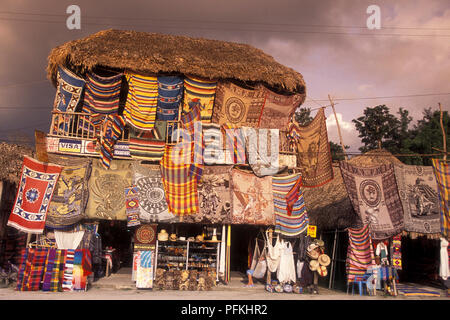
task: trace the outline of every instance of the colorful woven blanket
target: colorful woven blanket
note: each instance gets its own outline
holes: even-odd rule
[[[154,127],[152,131],[138,131],[130,129],[129,136],[129,146],[131,158],[136,159],[146,160],[153,161],[160,161],[164,153],[165,139],[166,138],[167,122],[157,120]]]
[[[34,251],[32,251],[31,255],[28,248],[24,248],[21,252],[21,256],[18,273],[17,280],[16,290],[19,291],[24,291],[24,279],[28,278],[29,271],[27,267],[27,265],[31,266],[31,262],[33,258]]]
[[[47,258],[45,262],[45,267],[42,286],[42,291],[50,291],[53,272],[53,271],[55,264],[55,260],[57,256],[57,249],[51,248],[49,248]]]
[[[436,234],[440,233],[440,217],[438,189],[432,166],[394,165],[395,176],[404,213],[404,230],[411,232],[415,232],[427,234]]]
[[[398,270],[402,270],[402,258],[401,245],[401,241],[402,237],[401,234],[399,234],[392,237],[391,247],[390,248],[391,264],[394,268]]]
[[[272,177],[270,176],[259,178],[252,174],[234,168],[231,172],[232,198],[232,224],[275,225],[274,216],[273,196],[272,187]]]
[[[290,118],[297,108],[301,103],[303,99],[303,96],[299,94],[291,95],[284,95],[278,94],[265,87],[263,89],[265,93],[265,100],[263,109],[259,125],[262,128],[278,129],[283,130],[287,129],[289,122]]]
[[[450,240],[450,165],[444,161],[436,159],[432,159],[432,163],[437,183],[439,193],[438,193],[440,204],[440,210],[441,234],[449,240]]]
[[[179,143],[188,153],[190,148],[191,156],[190,163],[191,165],[189,170],[190,174],[194,174],[198,180],[201,177],[203,168],[203,154],[204,146],[203,133],[201,119],[201,111],[199,105],[195,105],[189,112],[183,114],[180,119],[183,132]]]
[[[43,233],[48,208],[51,201],[55,187],[62,169],[62,167],[58,165],[40,162],[32,158],[25,155],[23,162],[21,177],[14,205],[7,224],[8,225],[25,232],[39,234]]]
[[[197,176],[191,174],[191,160],[192,154],[190,145],[176,144],[178,145],[166,145],[164,155],[161,161],[161,174],[168,206],[169,212],[175,215],[180,216],[197,213],[198,209]]]
[[[375,267],[374,255],[372,245],[371,237],[369,229],[367,225],[360,229],[348,228],[349,242],[347,252],[346,265],[346,269],[348,282],[354,281],[356,276],[362,276],[366,273],[367,269]]]
[[[98,138],[98,142],[100,146],[100,151],[102,162],[104,168],[109,168],[114,155],[114,148],[117,142],[121,136],[124,130],[125,126],[125,117],[115,114],[108,114],[103,121],[102,128],[100,134]]]
[[[230,82],[218,82],[214,110],[212,118],[212,122],[222,125],[226,123],[240,127],[244,126],[255,127],[259,127],[259,123],[265,100],[265,92],[262,86],[257,86],[254,90],[242,88]]]
[[[324,108],[320,108],[312,122],[306,126],[299,126],[291,122],[289,125],[289,132],[288,136],[294,146],[297,156],[297,164],[301,169],[304,187],[318,187],[332,180],[333,176],[332,162],[330,148],[328,138]]]
[[[161,169],[159,165],[144,165],[134,162],[132,164],[133,178],[133,184],[136,185],[137,195],[139,200],[138,205],[138,213],[140,221],[149,222],[166,222],[174,220],[175,216],[169,212],[161,175]]]
[[[128,93],[123,114],[127,123],[139,130],[152,130],[156,117],[156,112],[158,97],[158,81],[156,77],[152,76],[147,76],[126,72],[125,76],[128,82]]]
[[[89,198],[86,209],[86,214],[88,218],[96,219],[119,220],[126,220],[124,188],[131,185],[132,175],[130,164],[132,162],[123,160],[119,161],[112,160],[109,170],[104,169],[98,158],[92,162],[92,172],[89,181]]]
[[[65,166],[56,185],[53,197],[48,209],[47,218],[45,223],[46,227],[55,229],[64,228],[76,224],[83,218],[89,194],[88,193],[88,182],[91,171],[91,161],[87,161],[85,164],[77,166]]]
[[[117,114],[119,107],[119,103],[123,74],[120,73],[109,77],[103,77],[91,72],[87,74],[87,78],[85,90],[83,109],[82,109],[84,113],[97,114]]]
[[[85,84],[84,80],[62,66],[58,66],[57,79],[57,90],[54,102],[54,109],[63,112],[76,112],[77,107],[80,101]]]
[[[230,164],[244,164],[247,162],[246,151],[246,144],[245,129],[236,127],[236,126],[228,124],[224,124],[221,128],[225,135],[225,144],[226,148],[225,155],[225,163]]]
[[[289,212],[288,208],[287,197],[289,193],[296,185],[299,180],[301,181],[301,177],[298,173],[293,175],[283,176],[272,176],[272,185],[274,206],[275,218],[275,232],[278,232],[286,236],[297,236],[307,230],[309,219],[308,217],[305,203],[301,189],[299,187],[295,197],[293,197],[293,203]]]
[[[438,291],[434,291],[422,288],[420,288],[416,286],[398,283],[396,286],[399,293],[400,294],[407,296],[423,296],[436,297],[440,297],[440,293]]]
[[[139,214],[139,207],[138,188],[134,185],[125,188],[125,203],[127,219],[127,227],[137,226],[140,225]]]
[[[184,217],[183,222],[190,223],[228,224],[231,223],[231,188],[230,177],[231,166],[206,166],[198,185],[199,207],[198,213]]]
[[[38,248],[33,249],[34,253],[33,258],[31,263],[31,267],[28,279],[27,278],[24,286],[26,291],[37,291],[41,289],[41,283],[44,273],[45,263],[47,259],[48,249],[46,248]]]
[[[156,119],[161,120],[174,120],[178,119],[178,114],[181,101],[183,94],[183,79],[179,77],[175,76],[158,76],[158,106]]]
[[[395,179],[394,168],[392,164],[366,168],[356,167],[345,161],[341,161],[340,166],[343,179],[355,212],[359,215],[363,223],[369,225],[373,240],[381,240],[386,239],[399,233],[403,230],[403,210]]]
[[[73,291],[73,274],[74,262],[75,250],[70,249],[65,251],[64,267],[63,272],[62,287],[62,291]]]
[[[183,112],[189,112],[195,106],[199,107],[201,111],[201,120],[204,122],[210,122],[211,120],[217,83],[216,81],[191,76],[184,79],[184,95]]]

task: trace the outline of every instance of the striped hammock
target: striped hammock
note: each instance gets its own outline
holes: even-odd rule
[[[308,226],[309,220],[303,195],[301,190],[299,188],[298,196],[293,204],[291,214],[288,213],[287,206],[287,202],[286,198],[289,192],[296,184],[301,177],[298,173],[292,175],[279,177],[274,175],[272,178],[272,187],[274,204],[275,220],[275,232],[281,233],[282,235],[289,236],[296,236],[306,231]]]
[[[354,281],[356,277],[363,276],[366,272],[369,267],[374,267],[375,265],[374,256],[370,232],[369,231],[368,225],[366,225],[360,229],[348,228],[349,241],[349,245],[347,251],[346,267],[348,283]]]
[[[144,130],[152,130],[155,122],[158,97],[158,81],[156,77],[140,75],[132,73],[126,73],[125,76],[128,82],[128,93],[123,114],[128,124],[137,129]]]

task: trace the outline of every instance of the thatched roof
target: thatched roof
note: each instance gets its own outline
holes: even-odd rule
[[[85,38],[68,42],[53,49],[48,58],[47,74],[49,79],[56,85],[56,74],[58,64],[64,65],[70,69],[83,73],[99,66],[120,70],[128,70],[139,73],[174,73],[189,74],[212,79],[234,79],[246,82],[262,82],[273,88],[293,93],[305,93],[305,84],[301,74],[277,62],[270,56],[261,50],[246,44],[237,43],[191,37],[109,29],[96,33]]]
[[[0,181],[7,181],[18,185],[20,178],[22,168],[23,160],[23,155],[34,156],[34,150],[28,147],[18,145],[14,144],[8,144],[0,141]]]
[[[328,183],[318,188],[303,188],[304,197],[308,212],[311,224],[316,225],[323,230],[341,229],[358,225],[362,222],[353,209],[340,171],[339,164],[333,163],[334,179]],[[355,157],[349,160],[350,163],[361,167],[370,167],[382,164],[401,164],[400,160],[394,157],[389,151],[382,149],[376,149]]]

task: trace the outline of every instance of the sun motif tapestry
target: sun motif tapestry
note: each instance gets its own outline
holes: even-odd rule
[[[440,215],[438,189],[432,166],[394,165],[395,176],[404,213],[404,230],[411,232],[415,232],[427,234],[440,234]]]
[[[94,219],[117,220],[126,220],[125,197],[124,189],[132,184],[132,180],[131,161],[119,160],[112,160],[109,169],[104,169],[100,159],[95,159],[92,164],[92,172],[89,181],[89,198],[86,209],[86,214],[88,218]]]
[[[340,161],[340,166],[343,179],[350,199],[354,209],[365,225],[369,225],[370,232],[373,240],[381,240],[389,238],[401,232],[404,226],[403,209],[399,194],[395,177],[393,164],[384,165],[367,168],[356,167],[345,161]]]
[[[249,89],[243,88],[230,82],[219,82],[217,86],[216,98],[212,118],[212,122],[222,125],[227,123],[233,126],[242,127],[242,126],[255,127],[259,127],[259,123],[265,100],[265,93],[262,86],[258,86],[253,89]]]
[[[42,234],[44,229],[48,209],[58,180],[63,167],[58,165],[38,161],[28,156],[24,156],[21,177],[14,204],[7,225],[15,228],[24,232],[36,234]]]

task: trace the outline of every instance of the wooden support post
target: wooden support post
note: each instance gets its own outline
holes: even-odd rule
[[[446,160],[447,158],[447,152],[446,139],[446,135],[443,123],[443,112],[442,108],[441,103],[439,103],[440,115],[440,124],[442,132],[443,138],[443,149],[445,153],[444,154],[443,159]]]
[[[329,289],[333,289],[332,288],[334,281],[335,263],[336,254],[337,246],[337,233],[338,233],[337,229],[335,229],[334,236],[332,252],[331,265],[330,269],[329,285]]]
[[[340,142],[342,149],[343,152],[346,160],[348,160],[348,157],[345,150],[345,145],[344,145],[342,136],[339,123],[338,120],[335,110],[334,103],[332,100],[330,95],[328,95],[329,100],[334,114],[337,126],[339,138],[340,138]]]
[[[271,284],[271,273],[268,267],[267,266],[266,275],[266,284]],[[268,231],[268,241],[270,245],[272,245],[273,237],[273,231],[274,230],[270,229]]]

